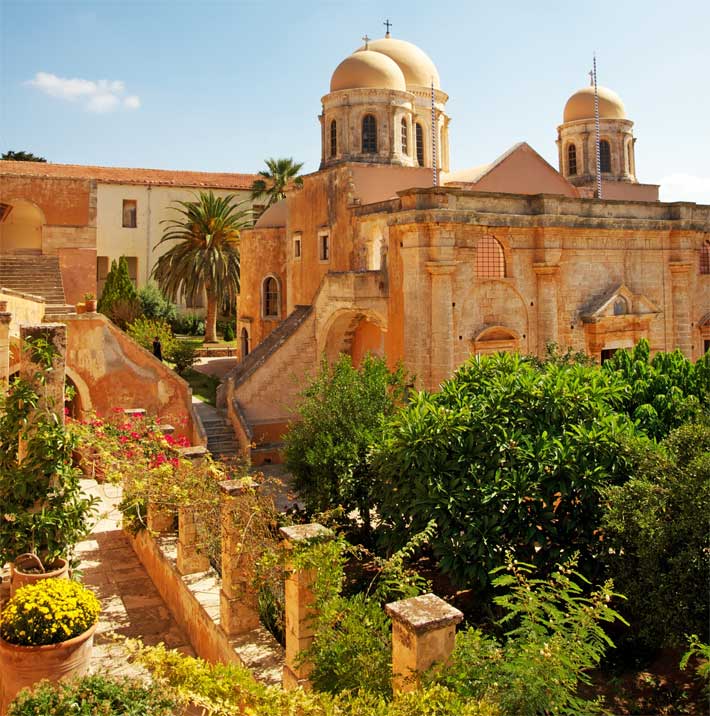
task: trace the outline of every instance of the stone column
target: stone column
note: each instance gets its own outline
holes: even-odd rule
[[[297,570],[292,559],[289,555],[286,560],[285,601],[285,659],[283,673],[283,688],[309,687],[308,678],[313,666],[305,662],[298,665],[298,655],[312,644],[314,634],[312,622],[315,616],[314,605],[315,598],[312,590],[317,576],[315,570]],[[292,554],[293,548],[316,538],[329,539],[333,537],[332,531],[317,523],[280,528],[280,532],[288,555]]]
[[[195,517],[194,506],[179,506],[178,511],[178,534],[177,557],[177,567],[180,574],[184,575],[207,571],[210,565],[209,557],[199,550],[198,527]]]
[[[417,387],[427,387],[429,371],[429,353],[431,338],[429,334],[429,311],[430,295],[425,266],[428,250],[425,237],[417,230],[412,230],[402,234],[398,232],[394,239],[401,242],[400,254],[402,262],[402,274],[403,352],[402,359],[408,374],[417,377]]]
[[[670,262],[669,267],[671,274],[672,296],[673,330],[674,346],[666,346],[666,350],[672,350],[678,347],[688,359],[692,359],[692,340],[690,322],[690,312],[688,286],[691,264],[682,262]]]
[[[560,343],[558,312],[558,289],[559,265],[550,265],[542,263],[534,263],[533,267],[537,277],[537,312],[538,318],[537,325],[538,341],[537,352],[539,357],[544,357],[546,352],[546,345],[549,341]]]
[[[0,393],[4,393],[7,389],[9,378],[10,356],[10,343],[9,336],[12,314],[7,311],[7,301],[0,301]]]
[[[385,609],[392,620],[392,647],[393,691],[397,693],[415,690],[419,682],[419,675],[438,662],[446,662],[454,649],[456,625],[463,619],[463,613],[432,593],[388,604]]]
[[[20,326],[21,351],[20,358],[20,377],[36,385],[37,373],[41,374],[44,384],[37,387],[40,397],[37,409],[45,409],[55,414],[60,422],[64,424],[64,397],[66,354],[66,325],[62,323],[47,323],[36,325],[25,324]],[[43,338],[51,345],[55,353],[52,362],[52,366],[48,369],[37,362],[32,349],[28,348],[27,340],[32,341]]]
[[[175,520],[175,510],[169,506],[159,504],[153,501],[149,501],[147,507],[147,526],[149,531],[159,534],[161,534],[173,531]]]
[[[222,575],[220,597],[220,623],[227,636],[242,634],[256,628],[259,624],[257,597],[252,584],[254,576],[254,564],[258,556],[248,538],[248,514],[253,506],[252,501],[247,499],[257,487],[256,483],[236,480],[220,482],[221,507]]]
[[[456,266],[456,261],[427,262],[426,267],[431,277],[431,337],[430,382],[429,389],[436,390],[440,384],[451,376],[453,369],[453,338],[454,334],[452,296],[452,274]]]

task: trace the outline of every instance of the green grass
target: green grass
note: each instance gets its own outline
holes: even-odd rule
[[[195,349],[208,348],[227,348],[236,349],[237,343],[236,341],[226,342],[218,337],[218,341],[215,343],[204,343],[204,337],[200,336],[180,335],[176,334],[175,337],[181,342],[191,344]]]
[[[190,386],[194,397],[201,401],[212,405],[216,405],[216,391],[221,381],[217,377],[199,372],[193,369],[189,369],[183,376]]]

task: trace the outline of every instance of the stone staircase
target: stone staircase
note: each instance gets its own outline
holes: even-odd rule
[[[74,307],[66,305],[66,300],[58,257],[35,254],[0,254],[0,286],[20,292],[44,298],[46,306],[44,311],[49,315],[65,315],[74,312]]]
[[[207,448],[215,459],[228,459],[236,457],[242,453],[232,427],[224,414],[208,404],[193,399],[193,406],[201,421],[207,436]]]

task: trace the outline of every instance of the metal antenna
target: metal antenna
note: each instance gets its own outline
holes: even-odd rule
[[[435,98],[434,82],[432,76],[431,87],[431,116],[432,159],[433,181],[433,185],[435,188],[438,184],[437,161],[437,130],[436,121]]]
[[[600,127],[599,104],[597,78],[596,57],[594,52],[593,59],[593,69],[592,74],[594,90],[594,103],[595,125],[596,136],[595,140],[596,148],[596,162],[597,184],[597,198],[602,199],[602,185],[601,168],[600,145]]]

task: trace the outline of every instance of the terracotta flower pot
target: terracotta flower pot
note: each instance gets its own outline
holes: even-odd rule
[[[4,716],[11,702],[21,689],[31,686],[43,679],[55,682],[68,677],[85,675],[88,670],[93,644],[96,623],[91,628],[78,636],[62,643],[39,646],[22,646],[11,644],[0,638],[0,716]]]
[[[87,313],[92,313],[96,312],[97,308],[97,302],[95,299],[91,300],[86,299],[88,300],[85,300],[85,309]]]
[[[78,314],[82,314],[86,313],[86,304],[82,302],[76,304],[76,313]]]
[[[54,563],[48,571],[44,572],[24,572],[22,568],[32,567],[36,565],[38,561],[37,557],[33,555],[28,554],[18,556],[10,566],[10,593],[12,597],[18,589],[26,585],[35,583],[44,579],[52,578],[69,579],[69,565],[67,561],[61,558]]]

